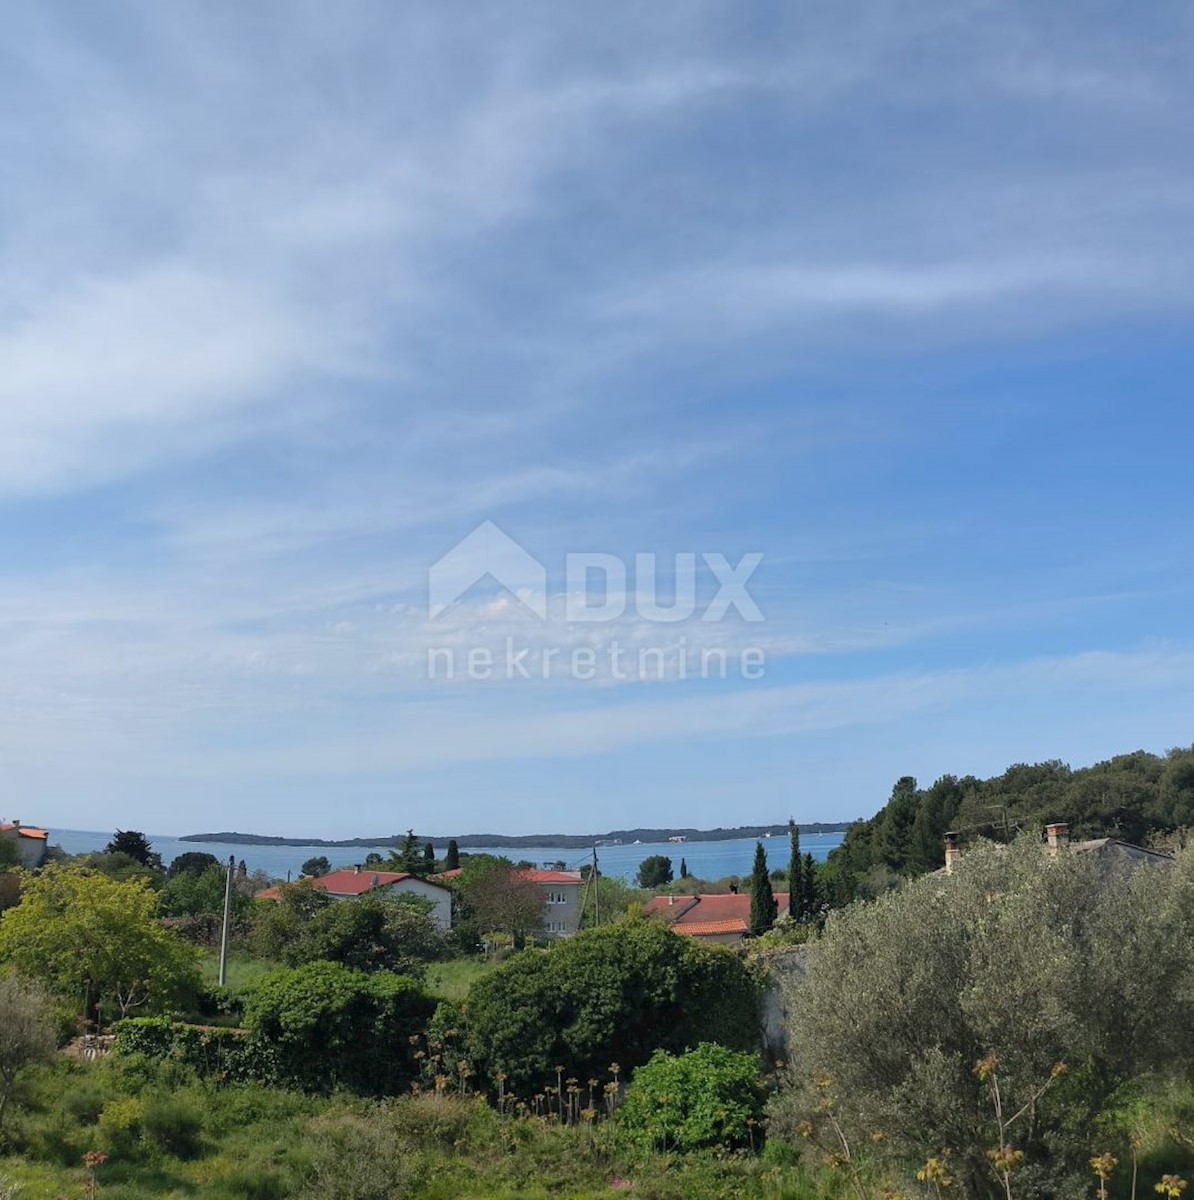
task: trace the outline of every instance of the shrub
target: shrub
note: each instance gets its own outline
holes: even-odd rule
[[[789,1086],[773,1110],[773,1130],[829,1112],[855,1142],[880,1129],[889,1147],[917,1165],[948,1150],[955,1179],[979,1197],[999,1184],[986,1153],[1008,1143],[1024,1153],[1016,1195],[1057,1195],[1085,1184],[1098,1119],[1124,1087],[1158,1072],[1184,1069],[1194,1058],[1194,856],[1187,855],[1173,868],[1112,866],[1093,854],[1045,855],[1034,837],[1011,846],[970,851],[951,875],[928,876],[869,905],[857,905],[831,916],[787,1007],[794,1064]],[[1022,1113],[1007,1130],[996,1123],[994,1087],[1004,1115]]]
[[[126,1155],[130,1153],[134,1144],[139,1140],[144,1110],[143,1101],[135,1097],[127,1097],[109,1101],[100,1113],[98,1124],[102,1142],[107,1150]]]
[[[246,1019],[253,1043],[270,1050],[279,1081],[322,1092],[341,1086],[366,1094],[392,1094],[405,1090],[414,1075],[413,1040],[423,1030],[437,1003],[408,978],[381,972],[370,974],[351,970],[339,964],[316,962],[291,970],[277,971],[264,978],[246,997]]]
[[[142,1131],[148,1141],[177,1158],[188,1159],[196,1157],[200,1150],[200,1137],[202,1121],[199,1111],[185,1099],[167,1094],[157,1093],[146,1098],[142,1122]]]
[[[50,1059],[56,1047],[56,1038],[49,999],[39,988],[21,981],[13,972],[0,973],[0,1128],[19,1075],[31,1065]]]
[[[659,1050],[636,1073],[617,1112],[618,1124],[633,1142],[651,1149],[688,1151],[709,1147],[735,1148],[755,1145],[762,1107],[758,1056],[706,1043],[679,1057]]]
[[[560,1063],[578,1078],[604,1077],[612,1061],[628,1071],[641,1064],[658,1048],[681,1052],[707,1040],[742,1050],[754,1050],[759,1038],[757,987],[745,964],[728,949],[701,946],[651,921],[631,920],[577,934],[546,951],[524,950],[474,983],[467,1002],[468,1036],[472,1056],[494,1078],[503,1071],[514,1091],[544,1081]]]
[[[343,1114],[318,1120],[311,1128],[308,1144],[313,1157],[311,1171],[300,1196],[318,1200],[391,1200],[395,1196],[407,1194],[408,1173],[395,1152],[394,1145],[382,1123],[352,1114]]]
[[[60,1104],[63,1112],[73,1121],[80,1125],[88,1126],[96,1124],[108,1098],[103,1091],[88,1083],[81,1083],[76,1087],[68,1089],[61,1097]]]
[[[165,1018],[132,1018],[122,1022],[116,1031],[115,1050],[121,1056],[142,1056],[157,1061],[168,1061],[187,1067],[199,1075],[221,1082],[270,1082],[275,1076],[273,1057],[268,1046],[238,1030],[209,1028],[170,1021]]]

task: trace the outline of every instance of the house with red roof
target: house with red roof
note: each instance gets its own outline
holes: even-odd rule
[[[333,871],[307,880],[316,888],[325,892],[334,900],[351,900],[366,895],[396,896],[405,894],[420,896],[433,904],[433,914],[440,928],[446,930],[451,927],[452,895],[449,887],[408,873],[374,870],[358,866]],[[278,887],[270,887],[256,894],[256,899],[279,899]]]
[[[751,896],[745,892],[728,894],[664,895],[655,896],[643,906],[643,914],[666,922],[676,933],[697,938],[703,941],[734,945],[742,941],[750,927]],[[775,893],[778,909],[781,914],[788,910],[788,893]]]
[[[31,870],[41,865],[46,857],[48,845],[48,830],[23,826],[19,820],[6,821],[0,818],[0,837],[16,842],[22,866]]]
[[[542,932],[549,938],[560,938],[577,932],[580,927],[581,913],[580,895],[583,878],[579,872],[522,868],[516,872],[519,877],[534,883],[542,889],[545,899],[545,912]],[[464,868],[457,868],[442,873],[438,878],[451,879],[460,875]]]

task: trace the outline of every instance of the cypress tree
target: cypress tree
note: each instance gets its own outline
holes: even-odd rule
[[[444,861],[444,871],[457,870],[460,865],[459,848],[456,839],[451,839],[448,843]]]
[[[688,871],[685,859],[682,857],[680,865],[679,874],[681,879],[684,879],[688,877]]]
[[[816,918],[820,910],[821,904],[815,862],[810,852],[804,856],[802,874],[803,878],[802,899],[802,920],[810,921]]]
[[[798,828],[793,819],[789,819],[790,853],[788,875],[788,913],[792,919],[798,921],[802,919],[803,892],[802,865]]]
[[[767,865],[766,855],[761,842],[757,842],[753,868],[750,883],[751,892],[750,923],[750,933],[756,935],[766,932],[773,924],[778,913],[778,907],[772,888]]]

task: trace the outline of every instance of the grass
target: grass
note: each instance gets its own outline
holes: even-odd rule
[[[230,954],[227,966],[227,986],[234,992],[241,992],[256,982],[263,976],[276,969],[279,964],[238,954]],[[201,961],[201,971],[204,982],[214,986],[218,980],[219,957],[217,952],[206,952]]]
[[[534,1118],[502,1117],[478,1098],[428,1095],[377,1102],[342,1096],[316,1098],[278,1089],[244,1086],[217,1087],[189,1076],[177,1063],[115,1058],[94,1064],[63,1060],[28,1077],[21,1104],[5,1127],[9,1153],[0,1152],[0,1179],[22,1185],[20,1200],[82,1199],[85,1176],[82,1155],[99,1149],[109,1156],[97,1171],[99,1193],[109,1200],[198,1197],[213,1200],[492,1200],[594,1199],[623,1193],[644,1200],[725,1200],[766,1196],[778,1200],[814,1200],[819,1194],[799,1169],[764,1157],[699,1155],[669,1156],[645,1154],[621,1141],[615,1123],[566,1128]],[[197,1155],[177,1158],[146,1123],[112,1117],[138,1096],[137,1112],[162,1104],[182,1105],[202,1118]],[[69,1102],[79,1092],[87,1093],[87,1105]]]
[[[493,963],[473,958],[462,958],[445,962],[433,963],[429,965],[425,982],[426,989],[438,997],[456,1003],[463,1001],[473,983],[492,968]]]

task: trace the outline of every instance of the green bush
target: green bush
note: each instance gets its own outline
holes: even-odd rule
[[[144,1137],[152,1144],[177,1158],[186,1159],[197,1157],[201,1149],[200,1138],[202,1119],[199,1110],[182,1097],[158,1093],[146,1097],[141,1126]]]
[[[82,1126],[88,1126],[96,1124],[103,1109],[109,1098],[105,1092],[92,1084],[85,1082],[66,1091],[60,1102],[62,1111],[73,1121]]]
[[[1017,1169],[1017,1197],[1064,1195],[1090,1184],[1089,1158],[1105,1142],[1108,1113],[1135,1087],[1194,1067],[1194,854],[1184,852],[1173,866],[1125,866],[1093,853],[1045,854],[1035,836],[1008,847],[979,847],[967,853],[952,873],[925,877],[876,901],[834,913],[806,958],[807,971],[789,998],[790,1083],[773,1105],[772,1129],[793,1131],[804,1122],[826,1126],[828,1112],[856,1145],[882,1130],[884,1149],[907,1169],[948,1149],[954,1176],[973,1194],[1004,1193],[987,1153],[1006,1143],[1025,1155]],[[1002,1129],[995,1118],[997,1106],[1007,1119]]]
[[[763,1100],[759,1080],[759,1059],[753,1054],[736,1052],[715,1044],[704,1044],[678,1057],[661,1050],[636,1071],[617,1114],[618,1125],[633,1142],[650,1149],[690,1151],[708,1147],[731,1148],[753,1146],[758,1140]]]
[[[316,962],[291,970],[280,970],[265,977],[246,998],[246,1018],[252,1044],[269,1048],[279,1081],[314,1091],[328,1091],[340,1086],[366,1094],[393,1094],[405,1091],[415,1074],[414,1041],[434,1012],[437,1003],[409,978],[382,972],[362,973],[334,963]]]
[[[559,1065],[576,1078],[605,1078],[612,1062],[628,1072],[646,1061],[657,1048],[681,1052],[703,1042],[717,1042],[739,1050],[754,1050],[759,1040],[757,987],[748,969],[734,953],[722,947],[707,947],[675,934],[656,922],[638,919],[582,932],[544,951],[524,950],[474,983],[467,1000],[468,1042],[473,1059],[493,1078],[504,1071],[510,1090],[519,1091],[546,1081]]]
[[[243,1031],[221,1028],[213,1029],[171,1021],[165,1018],[132,1018],[120,1023],[115,1036],[115,1051],[122,1056],[141,1055],[153,1060],[174,1062],[190,1068],[198,1075],[221,1082],[269,1082],[276,1074],[269,1046],[248,1037]]]

